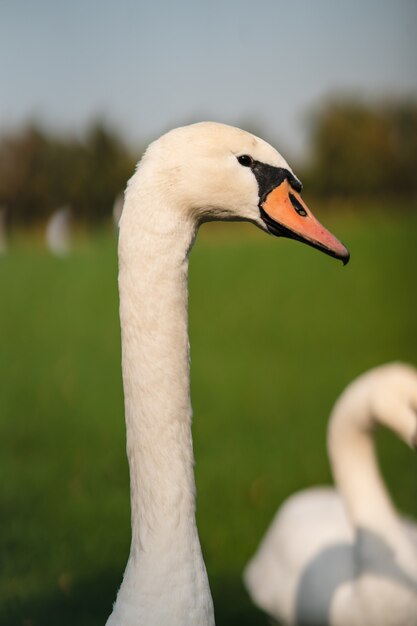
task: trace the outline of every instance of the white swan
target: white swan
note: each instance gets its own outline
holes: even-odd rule
[[[417,525],[399,517],[381,479],[376,460],[372,432],[377,422],[387,426],[413,447],[417,447],[417,371],[409,366],[394,363],[376,368],[361,376],[348,386],[334,407],[329,424],[328,437],[329,453],[337,490],[329,488],[312,488],[293,495],[280,508],[255,555],[249,563],[244,574],[245,583],[255,603],[268,613],[286,624],[349,626],[417,626]]]
[[[51,216],[47,224],[45,236],[47,246],[50,252],[57,256],[61,256],[62,257],[68,255],[71,249],[71,233],[72,211],[69,206],[63,206],[55,211]]]
[[[112,213],[113,223],[116,230],[118,230],[120,220],[123,208],[124,199],[124,195],[123,193],[119,193],[116,197],[114,201]]]
[[[130,554],[123,581],[107,626],[210,626],[214,624],[213,606],[195,522],[195,496],[189,384],[189,353],[187,309],[188,255],[200,223],[212,220],[249,220],[269,233],[294,237],[347,262],[347,249],[317,222],[299,196],[300,184],[283,158],[267,143],[241,130],[216,123],[205,122],[173,130],[150,145],[128,185],[119,226],[119,280],[122,359],[128,456],[130,469],[132,538]]]

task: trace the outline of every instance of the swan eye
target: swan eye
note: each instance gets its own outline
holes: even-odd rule
[[[244,154],[237,157],[238,162],[243,166],[247,167],[251,167],[253,164],[253,158],[248,155]]]

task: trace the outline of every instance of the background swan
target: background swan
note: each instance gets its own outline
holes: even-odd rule
[[[417,447],[417,371],[409,366],[395,363],[382,366],[365,373],[348,386],[334,407],[328,428],[328,448],[337,490],[323,487],[305,490],[290,497],[279,510],[257,552],[246,568],[244,578],[253,600],[266,612],[287,624],[309,624],[342,626],[417,626],[417,525],[398,516],[380,475],[376,460],[372,434],[376,422],[385,425],[413,447]]]
[[[70,206],[63,206],[56,210],[51,216],[47,224],[45,236],[47,247],[51,253],[57,256],[65,256],[70,253],[72,241],[71,225],[72,219],[72,211]]]
[[[267,143],[239,129],[208,122],[175,129],[150,145],[128,185],[119,227],[119,284],[122,339],[122,360],[127,436],[127,450],[130,468],[132,537],[130,554],[123,580],[108,626],[208,626],[214,624],[213,606],[196,526],[189,382],[189,354],[187,304],[188,255],[201,222],[212,220],[248,220],[271,234],[293,237],[347,262],[347,249],[317,222],[299,196],[301,185],[284,159]]]
[[[123,208],[124,199],[124,195],[123,193],[119,193],[116,197],[113,204],[112,215],[113,223],[116,230],[118,230],[120,220]]]

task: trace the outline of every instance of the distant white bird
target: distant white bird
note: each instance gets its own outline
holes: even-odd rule
[[[4,207],[0,207],[0,254],[5,254],[7,251],[7,242],[6,221],[7,209]]]
[[[214,626],[214,615],[211,595],[196,526],[189,370],[188,305],[188,256],[201,222],[216,220],[245,220],[272,234],[293,237],[346,262],[349,255],[345,247],[318,223],[300,196],[301,185],[281,155],[264,141],[238,129],[215,123],[201,123],[173,130],[149,146],[127,188],[119,232],[119,285],[122,340],[122,362],[128,454],[130,473],[132,536],[130,554],[122,584],[107,626]]]
[[[376,460],[372,432],[377,423],[385,425],[414,448],[417,444],[417,371],[409,366],[395,363],[376,368],[362,375],[347,387],[334,407],[329,424],[328,437],[329,453],[337,490],[325,487],[308,489],[291,496],[278,511],[259,548],[244,572],[244,580],[254,602],[265,611],[285,624],[332,626],[417,626],[417,525],[398,516],[380,475]]]
[[[72,211],[69,206],[63,206],[55,211],[50,218],[47,224],[46,231],[46,243],[49,250],[54,254],[58,256],[66,256],[71,251],[72,237],[71,231]]]
[[[112,216],[113,214],[113,221],[116,228],[118,229],[119,225],[119,222],[122,214],[124,201],[124,193],[119,193],[116,197],[114,202]]]

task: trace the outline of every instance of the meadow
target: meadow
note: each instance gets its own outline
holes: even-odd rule
[[[390,360],[405,360],[417,365],[416,212],[400,213],[395,206],[382,213],[368,210],[320,216],[351,250],[351,261],[348,266],[295,242],[270,238],[248,225],[204,225],[190,259],[190,321],[193,427],[196,468],[198,525],[215,604],[217,626],[262,626],[269,620],[252,606],[241,583],[241,573],[280,503],[292,492],[310,485],[328,483],[331,477],[326,454],[326,424],[331,406],[346,384],[365,369]],[[130,532],[129,494],[121,379],[117,284],[116,237],[105,231],[81,243],[67,259],[53,258],[33,240],[16,238],[8,255],[0,259],[0,555],[0,623],[9,626],[103,626],[119,586],[129,550]],[[383,431],[377,437],[382,468],[399,510],[417,518],[417,459],[405,445]]]

